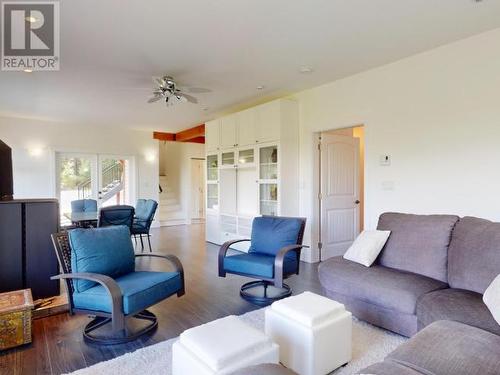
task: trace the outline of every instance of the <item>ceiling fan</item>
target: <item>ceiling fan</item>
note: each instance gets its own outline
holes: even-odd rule
[[[189,102],[194,104],[198,104],[198,100],[193,96],[185,93],[183,89],[179,88],[173,77],[167,75],[161,78],[153,77],[153,83],[155,86],[153,93],[153,97],[148,100],[148,104],[162,100],[166,101],[167,107],[178,103]],[[197,92],[208,92],[211,90],[194,88],[192,89],[187,89],[188,91]]]

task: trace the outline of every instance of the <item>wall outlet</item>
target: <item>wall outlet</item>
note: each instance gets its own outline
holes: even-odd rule
[[[381,185],[382,189],[382,190],[387,191],[391,191],[395,189],[395,185],[394,181],[383,181]]]
[[[390,166],[391,164],[391,156],[389,155],[381,155],[380,158],[380,165],[383,166]]]

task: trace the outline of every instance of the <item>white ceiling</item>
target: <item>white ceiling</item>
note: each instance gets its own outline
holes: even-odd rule
[[[57,72],[0,72],[0,115],[40,118],[73,124],[118,125],[122,127],[170,131],[177,131],[213,118],[218,112],[256,102],[267,98],[297,91],[331,81],[500,26],[500,0],[486,0],[478,4],[473,0],[148,0],[66,0],[61,2],[61,70]],[[195,94],[201,102],[198,106],[187,103],[168,108],[162,103],[147,104],[152,77],[167,73],[171,75],[181,84],[212,89],[211,93]],[[305,75],[297,72],[302,65],[314,67],[314,73]],[[256,90],[258,85],[265,85],[265,90]]]

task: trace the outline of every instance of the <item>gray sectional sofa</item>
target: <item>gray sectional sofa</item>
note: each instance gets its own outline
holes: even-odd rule
[[[319,278],[328,296],[345,304],[347,309],[360,319],[409,337],[415,336],[388,356],[385,361],[366,368],[362,373],[373,374],[500,374],[500,327],[482,300],[482,295],[487,287],[500,272],[500,224],[473,217],[460,218],[452,215],[416,215],[396,213],[385,213],[379,218],[378,229],[391,231],[391,235],[375,263],[368,268],[340,257],[331,258],[319,265]]]

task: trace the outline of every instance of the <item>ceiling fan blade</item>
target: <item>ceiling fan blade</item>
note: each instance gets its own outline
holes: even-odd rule
[[[153,84],[159,87],[163,87],[165,83],[163,79],[159,77],[152,77]]]
[[[158,95],[159,96],[155,96],[151,98],[146,102],[151,103],[161,100],[159,99],[162,99],[162,97]]]
[[[194,97],[190,95],[183,93],[179,94],[188,100],[187,101],[191,102],[189,103],[197,104],[198,102],[198,100]]]

